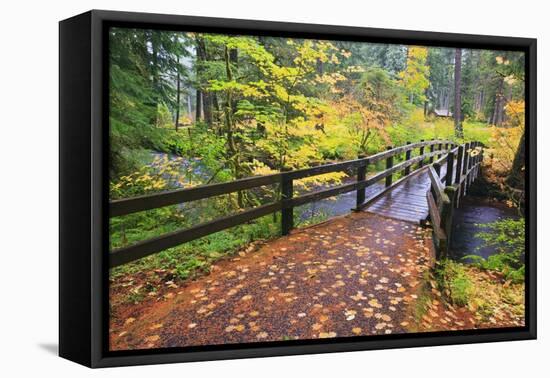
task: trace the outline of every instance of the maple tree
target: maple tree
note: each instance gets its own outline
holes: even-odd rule
[[[399,73],[399,76],[408,95],[410,103],[414,103],[423,104],[426,99],[425,92],[429,85],[430,68],[427,64],[428,48],[417,46],[409,46],[407,53],[407,61],[405,70]]]

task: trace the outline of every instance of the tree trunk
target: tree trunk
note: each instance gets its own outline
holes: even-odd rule
[[[213,111],[213,103],[212,98],[213,94],[208,92],[203,92],[202,96],[203,100],[203,109],[204,119],[205,123],[209,126],[211,126],[213,122],[212,109]]]
[[[506,180],[507,184],[514,188],[520,189],[524,189],[525,179],[525,163],[526,165],[525,156],[525,130],[521,138],[514,158],[512,167],[510,172]]]
[[[234,174],[234,178],[237,180],[242,177],[240,158],[239,152],[236,145],[234,134],[233,103],[232,92],[233,90],[229,89],[226,91],[225,112],[225,121],[227,140],[227,144],[229,155],[229,160],[232,162]],[[231,55],[229,50],[226,46],[224,56],[227,80],[232,82],[233,78],[231,64]],[[240,208],[244,208],[244,199],[242,191],[237,191],[237,203]]]
[[[429,103],[428,98],[428,88],[426,88],[424,92],[425,97],[424,106],[424,116],[425,118],[428,114],[428,107]]]
[[[496,94],[495,95],[495,99],[492,120],[491,118],[491,123],[497,126],[501,125],[503,120],[504,102],[504,78],[500,77]]]
[[[177,69],[176,88],[176,102],[175,123],[175,128],[176,132],[177,132],[179,128],[180,110],[180,105],[181,97],[180,99],[181,93],[181,83],[179,68]]]
[[[188,117],[191,118],[192,114],[192,98],[191,94],[188,93],[187,98],[187,109]]]
[[[152,102],[153,113],[151,118],[151,122],[153,126],[157,125],[158,108],[160,91],[159,84],[159,65],[158,58],[159,42],[160,44],[158,33],[153,30],[150,35],[151,51],[151,74],[153,91]]]
[[[323,75],[324,71],[324,65],[322,61],[318,58],[316,62],[316,70],[318,75],[321,76]]]
[[[197,77],[196,84],[197,85],[196,92],[196,111],[195,120],[198,121],[202,120],[203,111],[206,115],[206,110],[202,108],[205,106],[205,97],[203,77],[204,73],[204,63],[206,60],[206,48],[204,38],[197,36],[195,40],[196,44],[196,73]]]
[[[222,124],[222,119],[221,114],[222,116],[222,110],[220,105],[220,101],[218,101],[218,96],[216,93],[212,93],[211,96],[214,114],[213,113],[213,118],[216,122],[218,126],[217,130],[219,136],[223,135],[223,132],[222,127],[218,127]]]
[[[455,135],[458,138],[463,138],[463,131],[461,109],[461,71],[462,49],[458,48],[455,51],[455,56],[454,89],[454,110],[453,115],[454,119]]]
[[[212,114],[213,110],[213,94],[208,92],[205,88],[205,82],[203,82],[203,78],[204,70],[203,64],[209,59],[205,41],[202,37],[197,37],[196,42],[196,46],[198,66],[198,82],[199,90],[201,90],[201,96],[202,104],[201,109],[202,113],[201,116],[204,115],[204,120],[207,125],[211,126],[213,122],[213,118]]]
[[[197,122],[201,120],[202,118],[202,91],[199,89],[197,89],[196,92],[196,110],[195,121]]]

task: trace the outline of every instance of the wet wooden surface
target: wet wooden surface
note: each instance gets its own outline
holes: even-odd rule
[[[407,221],[412,223],[419,224],[428,217],[428,206],[426,193],[430,187],[430,180],[427,169],[413,175],[397,186],[381,196],[365,207],[365,211],[394,219]],[[444,164],[441,168],[441,178],[446,174],[446,168]]]

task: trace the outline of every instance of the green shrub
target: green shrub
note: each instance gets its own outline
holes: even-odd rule
[[[464,266],[451,260],[443,260],[439,262],[438,261],[435,272],[435,276],[442,291],[445,294],[452,304],[463,306],[467,306],[474,292],[474,285],[466,273]]]
[[[482,269],[501,272],[505,278],[514,282],[523,282],[525,277],[525,265],[524,261],[525,255],[525,219],[521,218],[516,220],[512,219],[501,220],[484,225],[488,229],[475,235],[483,240],[483,247],[489,247],[494,248],[496,254],[490,256],[486,259],[482,257],[474,255],[468,255],[463,258],[469,259],[477,266]]]

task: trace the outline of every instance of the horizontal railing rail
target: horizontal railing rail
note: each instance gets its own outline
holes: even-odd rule
[[[253,220],[278,211],[282,211],[281,222],[282,235],[288,234],[293,227],[293,211],[294,207],[352,191],[357,191],[357,202],[356,210],[363,208],[377,197],[401,182],[404,178],[426,168],[426,162],[440,161],[450,151],[456,150],[455,143],[448,140],[431,140],[411,143],[384,151],[370,156],[348,161],[328,164],[315,167],[283,172],[270,175],[251,177],[230,182],[205,185],[124,199],[110,201],[110,217],[117,217],[148,210],[205,199],[217,196],[276,184],[280,185],[281,199],[272,203],[245,210],[185,229],[176,231],[113,250],[109,255],[109,267],[116,267],[164,250]],[[353,170],[357,171],[357,180],[351,183],[344,184],[294,197],[293,181],[309,177],[335,172]],[[365,188],[385,179],[385,187],[378,193],[369,199],[365,199]],[[367,166],[386,161],[386,169],[370,177],[366,177]],[[397,164],[393,164],[394,157],[405,154],[405,160]],[[393,182],[393,175],[401,171],[403,176],[399,181]],[[411,157],[411,151],[419,149],[418,156]],[[430,147],[429,152],[424,152],[426,147]]]

